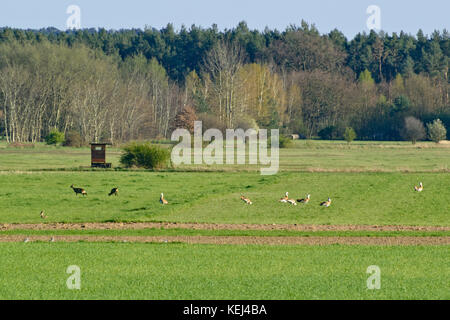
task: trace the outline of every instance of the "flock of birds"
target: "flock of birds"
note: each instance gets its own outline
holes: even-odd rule
[[[290,193],[286,192],[284,197],[283,197],[278,201],[284,203],[289,203],[296,206],[298,204],[296,203],[301,203],[305,204],[309,203],[311,199],[311,195],[309,194],[304,198],[295,200],[289,198],[289,194]],[[320,203],[320,206],[325,207],[330,207],[332,202],[331,198],[327,198],[329,199]],[[414,190],[417,192],[422,192],[424,189],[423,183],[421,182],[420,181],[419,186],[414,186]],[[249,205],[253,204],[253,203],[249,198],[242,195],[240,199]]]
[[[290,193],[286,192],[284,197],[278,200],[283,203],[288,203],[292,205],[297,205],[297,203],[308,204],[311,199],[311,195],[307,194],[305,198],[295,200],[289,198],[289,194]],[[72,183],[71,187],[77,196],[79,193],[83,196],[87,196],[87,191],[83,188],[76,188]],[[332,202],[331,198],[327,198],[329,199],[320,203],[320,206],[325,207],[330,207]],[[112,196],[113,195],[118,196],[119,192],[119,187],[114,187],[116,188],[112,188],[108,196]],[[254,203],[248,198],[243,195],[239,198],[248,205],[252,205]],[[423,183],[421,181],[418,186],[414,186],[414,190],[417,192],[422,192],[424,189]],[[169,203],[164,197],[164,193],[161,193],[159,202],[163,205],[168,205]],[[42,210],[39,216],[43,219],[46,219],[47,217],[44,210]]]
[[[309,193],[305,198],[295,200],[289,198],[289,194],[290,193],[286,192],[284,197],[283,197],[278,201],[284,203],[289,203],[296,206],[298,201],[298,203],[301,203],[306,204],[310,202],[311,196]],[[253,203],[249,198],[242,195],[240,199],[249,205],[253,204]],[[328,200],[320,203],[320,206],[329,207],[331,204],[331,198],[328,198]]]

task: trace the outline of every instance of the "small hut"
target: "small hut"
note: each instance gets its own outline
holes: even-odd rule
[[[91,143],[91,167],[96,168],[111,168],[111,163],[107,163],[106,160],[106,147],[107,145],[111,145],[111,143]]]

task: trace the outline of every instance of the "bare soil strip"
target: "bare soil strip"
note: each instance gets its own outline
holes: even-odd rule
[[[131,230],[154,229],[180,229],[203,230],[251,230],[268,231],[272,230],[289,231],[432,231],[450,231],[450,226],[415,226],[393,225],[389,226],[367,225],[323,225],[279,224],[223,224],[201,223],[170,223],[147,222],[143,223],[59,223],[37,224],[0,224],[0,231],[13,230]]]
[[[232,245],[330,245],[334,244],[351,245],[384,245],[389,246],[422,245],[450,245],[450,237],[346,237],[261,237],[239,236],[77,236],[56,236],[52,238],[56,242],[77,242],[81,241],[92,242],[122,242],[145,243],[172,243],[205,244]],[[52,237],[48,236],[34,236],[26,237],[22,235],[9,235],[7,236],[0,236],[0,242],[14,242],[35,241],[51,241]]]

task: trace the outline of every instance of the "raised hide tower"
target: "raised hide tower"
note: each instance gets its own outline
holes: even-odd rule
[[[111,168],[111,163],[107,163],[106,160],[106,146],[108,145],[112,145],[109,143],[91,143],[91,167],[96,168]]]

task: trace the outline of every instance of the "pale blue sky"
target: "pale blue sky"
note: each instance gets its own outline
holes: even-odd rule
[[[107,29],[136,28],[143,28],[147,25],[159,29],[171,21],[177,29],[183,24],[188,27],[194,24],[204,27],[209,27],[215,22],[220,29],[235,27],[239,21],[245,20],[251,29],[263,30],[265,26],[273,29],[284,30],[290,23],[299,25],[302,19],[315,24],[322,34],[338,27],[349,39],[359,32],[368,30],[366,26],[367,15],[366,8],[370,5],[378,5],[381,10],[381,28],[389,33],[403,30],[414,35],[420,27],[427,35],[436,30],[449,29],[450,0],[444,0],[307,0],[223,0],[219,1],[209,0],[168,0],[164,1],[148,0],[128,0],[124,1],[106,0],[26,0],[8,0],[8,2],[2,1],[0,12],[0,26],[37,29],[52,26],[65,31],[68,15],[65,11],[70,4],[78,5],[81,9],[81,24],[82,28],[103,27]]]

